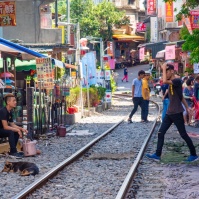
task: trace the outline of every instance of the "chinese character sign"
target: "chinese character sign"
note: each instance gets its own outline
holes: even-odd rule
[[[150,20],[151,24],[150,22],[151,28],[151,42],[157,42],[158,40],[158,24],[157,17],[151,17]]]
[[[104,71],[103,71],[99,69],[97,70],[96,71],[96,84],[100,85],[98,86],[103,86],[104,76]]]
[[[9,2],[0,2],[0,26],[16,26],[16,13],[15,2],[13,1]]]
[[[192,29],[192,30],[197,29],[199,29],[199,10],[195,10],[190,12],[191,16],[190,20],[191,19],[190,21]]]
[[[143,47],[139,49],[139,56],[140,60],[144,60],[145,50],[145,48]]]
[[[136,32],[145,32],[146,30],[146,24],[142,22],[138,22],[140,23],[136,23]]]
[[[147,0],[147,15],[152,16],[156,15],[156,0]]]
[[[194,65],[194,74],[198,74],[199,72],[199,63],[194,63],[193,67]]]
[[[175,58],[175,45],[170,45],[172,46],[166,46],[165,51],[166,52],[165,55],[165,60],[174,60]]]
[[[111,71],[109,70],[105,70],[105,80],[110,80],[111,76]]]
[[[108,55],[113,57],[114,56],[114,52],[113,43],[112,41],[107,41],[107,48],[108,46],[107,53]]]
[[[165,12],[166,18],[166,22],[173,22],[174,15],[173,14],[173,2],[166,2],[165,4],[165,8],[166,14]]]
[[[45,88],[52,89],[54,85],[54,72],[52,68],[52,63],[50,58],[36,58],[36,64],[37,76],[37,80],[40,82],[42,82],[42,88]]]

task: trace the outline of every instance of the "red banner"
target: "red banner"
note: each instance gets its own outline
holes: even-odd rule
[[[193,10],[195,11],[191,11],[190,14],[191,14],[190,21],[192,29],[192,30],[195,29],[199,29],[199,10]]]
[[[173,14],[173,2],[166,2],[165,4],[165,8],[166,14],[165,12],[166,16],[166,22],[173,22],[174,15]]]
[[[154,16],[156,15],[156,0],[147,0],[147,15]]]
[[[142,22],[138,22],[140,23],[136,23],[136,32],[146,32],[146,24]]]
[[[12,1],[10,2],[0,2],[0,26],[16,26],[16,8],[14,0],[12,3]]]

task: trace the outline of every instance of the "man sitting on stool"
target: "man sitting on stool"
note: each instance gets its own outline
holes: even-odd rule
[[[22,132],[28,133],[27,132],[27,130],[14,124],[13,119],[12,113],[12,109],[15,108],[17,103],[14,95],[10,93],[11,94],[8,94],[4,97],[6,105],[7,106],[1,109],[0,110],[0,138],[8,137],[10,147],[10,151],[9,155],[18,158],[22,158],[23,156],[23,154],[18,152],[16,147],[18,142],[19,137],[22,138]]]

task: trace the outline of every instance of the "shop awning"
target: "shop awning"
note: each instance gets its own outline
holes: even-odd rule
[[[2,38],[0,38],[0,52],[4,52],[6,53],[16,55],[14,56],[19,57],[24,61],[19,64],[23,69],[21,70],[26,70],[35,69],[36,67],[35,58],[42,58],[48,57],[47,55],[39,53],[35,51],[22,46],[4,39]],[[64,67],[64,63],[61,61],[54,58],[50,58],[52,59],[52,64],[57,67],[62,68]],[[15,62],[16,67],[18,66]],[[20,62],[20,60],[16,61],[19,62]],[[35,64],[32,63],[34,62]],[[34,68],[33,66],[34,64]],[[28,62],[29,61],[31,62]]]
[[[158,51],[155,58],[158,59],[164,59],[165,57],[165,50],[160,50],[162,51]]]
[[[25,60],[31,60],[35,58],[36,57],[47,57],[47,56],[37,52],[24,47],[15,43],[9,41],[2,38],[0,38],[0,52],[3,52],[12,54],[17,56],[19,57],[20,55],[22,59]]]
[[[111,38],[116,39],[120,41],[124,40],[135,41],[143,41],[146,39],[144,37],[136,35],[132,35],[122,34],[121,35],[119,34],[117,35],[113,35],[113,37]]]

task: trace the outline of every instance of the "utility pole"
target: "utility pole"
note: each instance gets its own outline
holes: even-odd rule
[[[67,16],[66,14],[67,18],[67,23],[70,24],[70,0],[67,0]],[[67,27],[67,44],[68,44],[72,43],[70,41],[70,28],[71,28],[69,24]]]
[[[58,27],[58,2],[59,1],[55,0],[55,27]]]

